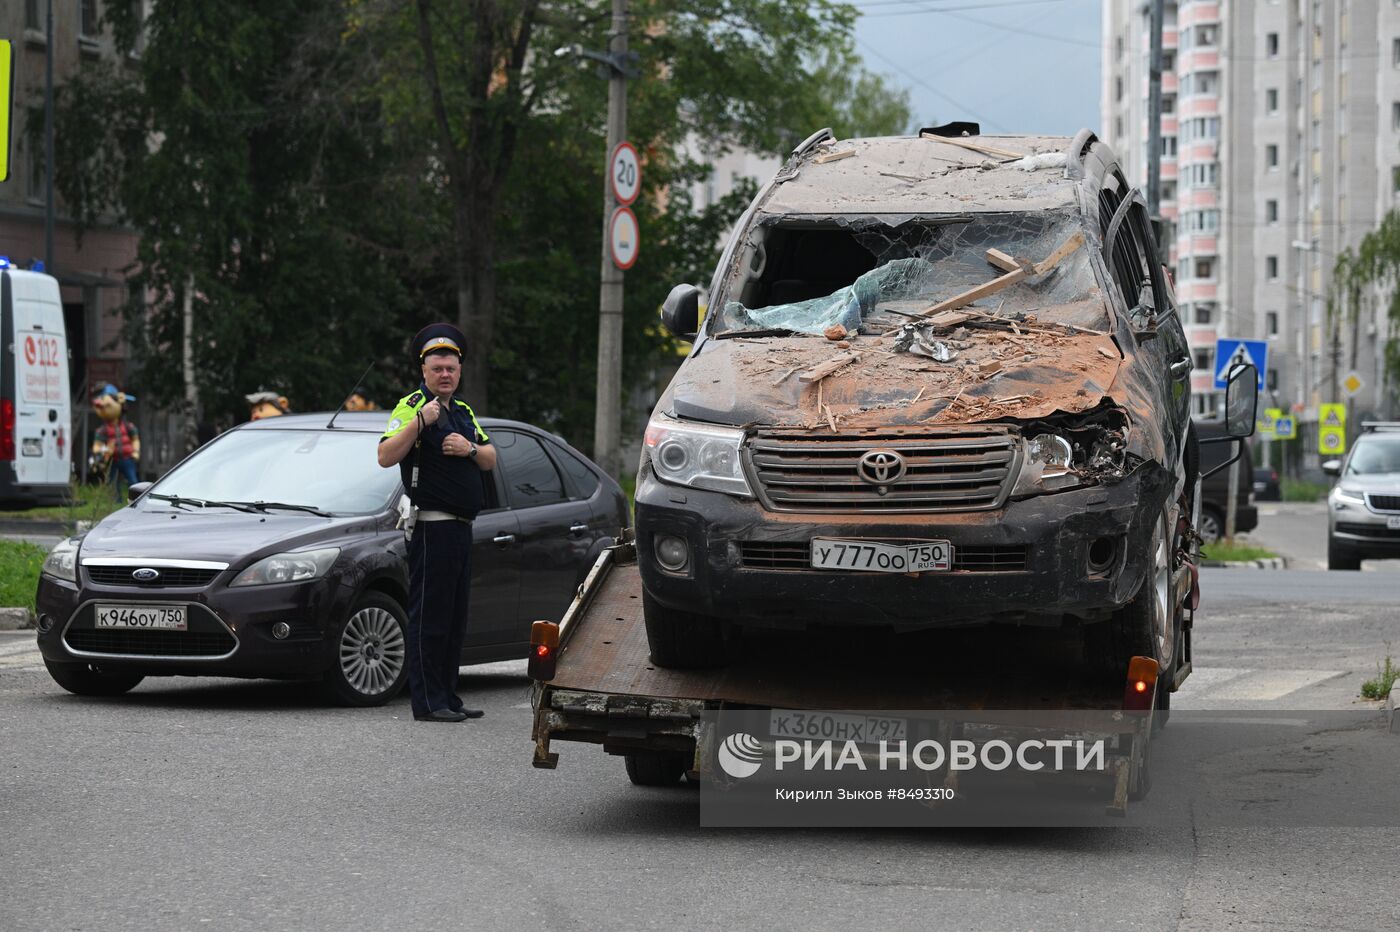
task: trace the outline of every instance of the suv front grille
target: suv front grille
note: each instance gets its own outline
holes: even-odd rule
[[[1367,498],[1370,509],[1377,512],[1400,512],[1400,495],[1391,495],[1367,493]]]
[[[1002,429],[951,431],[945,434],[913,436],[891,435],[792,434],[773,431],[759,433],[747,448],[748,459],[765,505],[775,511],[804,512],[942,512],[992,509],[1000,505],[1014,473],[1018,440]],[[872,450],[891,450],[902,456],[906,466],[905,475],[884,490],[863,479],[858,470],[861,457]]]
[[[157,570],[160,575],[152,581],[138,581],[132,578],[133,571],[140,568],[136,566],[119,566],[85,565],[84,569],[92,583],[100,585],[145,588],[202,587],[207,585],[222,571],[215,569],[175,567],[169,567],[151,564],[150,568]]]
[[[1337,521],[1335,527],[1336,532],[1374,538],[1400,540],[1400,529],[1387,528],[1385,525]]]
[[[788,570],[810,570],[810,543],[804,542],[739,541],[740,566],[749,569]],[[993,546],[978,546],[954,547],[953,570],[963,572],[1016,572],[1025,570],[1028,558],[1028,549],[1025,545]]]

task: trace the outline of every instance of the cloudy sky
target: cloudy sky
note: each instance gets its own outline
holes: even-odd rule
[[[923,125],[967,118],[981,123],[983,133],[1034,133],[1071,135],[1083,126],[1098,130],[1100,65],[1100,0],[848,0],[862,12],[856,31],[858,48],[869,69],[910,90],[914,116]]]

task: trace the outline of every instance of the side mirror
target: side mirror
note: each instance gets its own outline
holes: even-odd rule
[[[1233,438],[1243,438],[1254,434],[1258,393],[1258,371],[1253,365],[1236,365],[1229,371],[1225,395],[1225,420],[1226,434]]]
[[[149,481],[145,481],[130,485],[128,489],[128,501],[134,502],[147,491],[151,488],[154,483]]]
[[[1337,477],[1341,475],[1342,460],[1332,459],[1322,463],[1321,468],[1326,475]]]
[[[695,336],[698,330],[700,290],[690,284],[679,284],[672,289],[663,302],[661,310],[662,322],[673,335],[682,339],[689,339]]]

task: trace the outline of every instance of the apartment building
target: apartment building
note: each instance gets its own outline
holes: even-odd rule
[[[1197,365],[1191,375],[1198,413],[1210,413],[1220,401],[1213,384],[1218,336],[1268,340],[1267,402],[1298,414],[1307,441],[1320,403],[1347,400],[1343,382],[1354,371],[1364,385],[1350,400],[1354,418],[1396,415],[1396,384],[1385,380],[1384,347],[1390,334],[1384,302],[1374,301],[1354,322],[1329,319],[1327,296],[1336,255],[1359,242],[1400,199],[1400,0],[1169,0],[1164,4],[1161,213],[1175,225],[1170,254],[1181,310]],[[1101,100],[1102,136],[1121,154],[1132,179],[1146,183],[1150,4],[1144,0],[1103,3],[1104,81]]]

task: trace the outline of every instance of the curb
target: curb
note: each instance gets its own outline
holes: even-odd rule
[[[0,630],[21,630],[35,627],[33,615],[27,607],[7,607],[0,609]]]
[[[1233,568],[1247,568],[1273,570],[1287,569],[1287,557],[1275,557],[1273,558],[1237,561],[1203,560],[1200,565],[1204,567]]]
[[[1391,734],[1400,735],[1400,704],[1400,689],[1392,688],[1388,695],[1385,706],[1389,720],[1388,727]]]
[[[54,520],[32,520],[0,519],[0,533],[15,534],[53,535],[68,536],[68,523]]]

